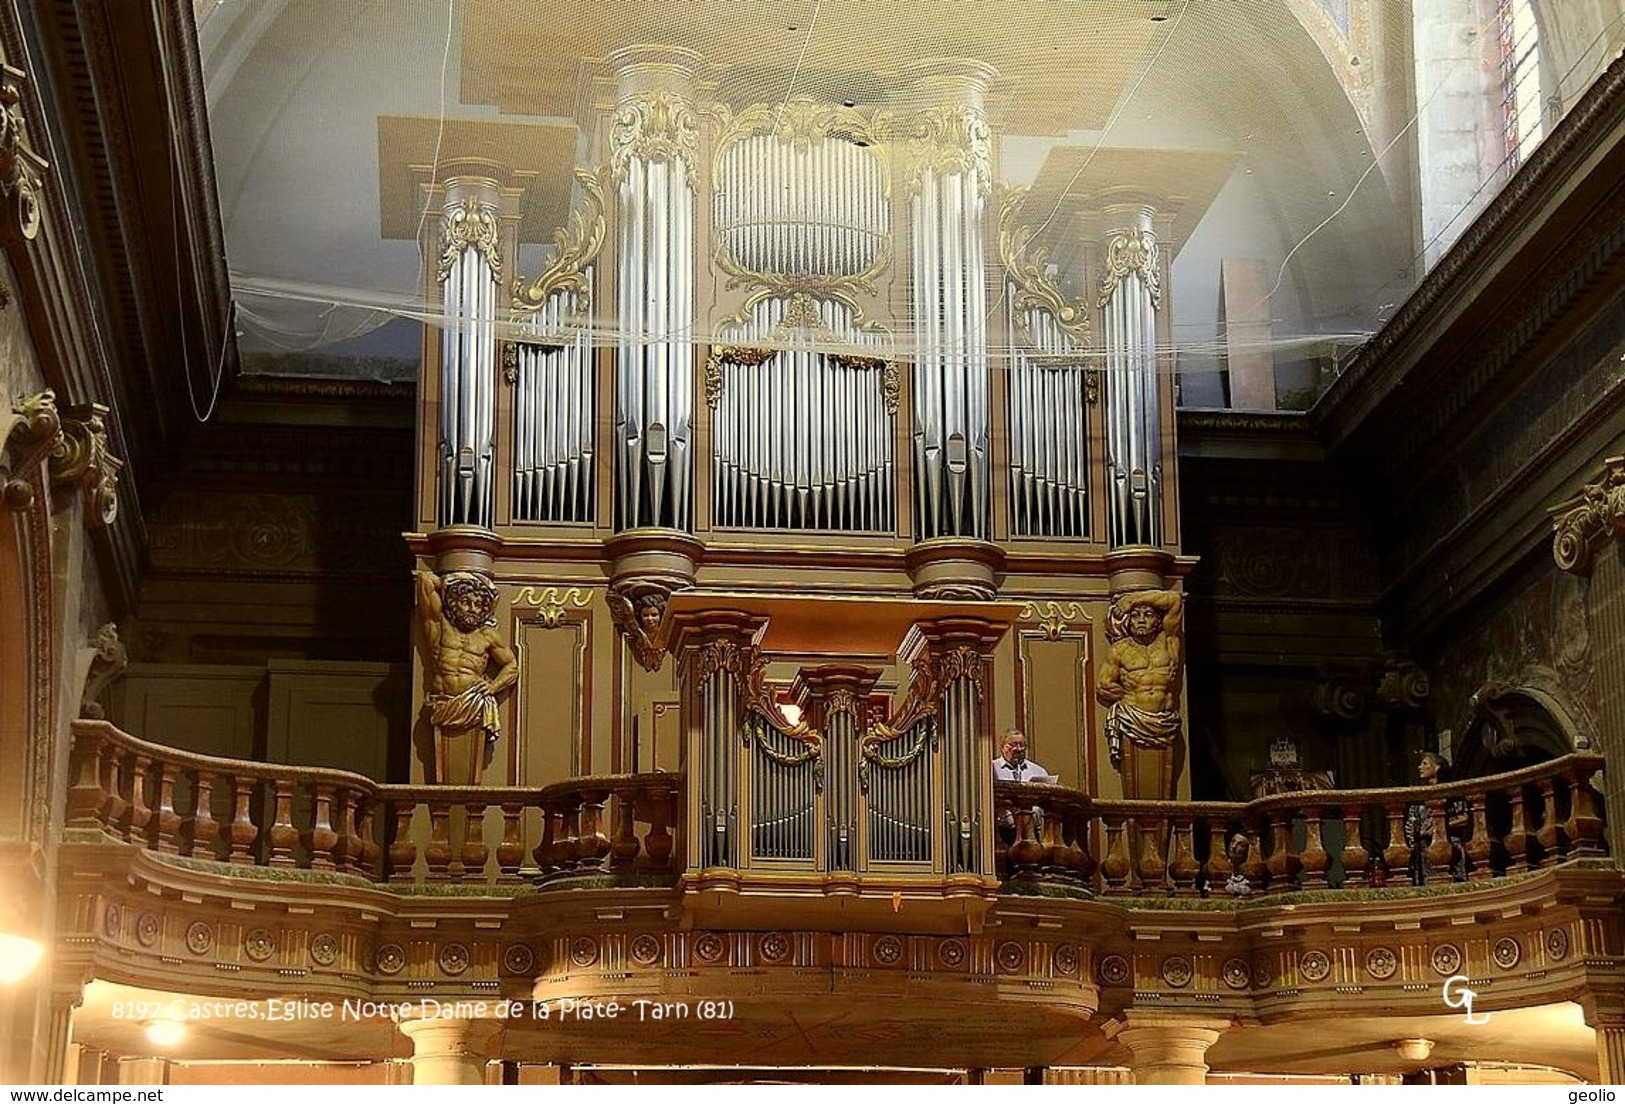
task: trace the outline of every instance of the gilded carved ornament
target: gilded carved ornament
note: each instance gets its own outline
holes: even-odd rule
[[[938,716],[942,697],[953,684],[962,679],[969,679],[981,695],[987,657],[973,647],[961,645],[939,651],[927,645],[916,655],[911,665],[910,681],[902,703],[889,719],[873,723],[860,739],[860,786],[867,791],[871,765],[887,769],[897,769],[910,763],[922,753],[928,741],[929,727],[919,722]],[[899,753],[888,756],[879,751],[882,746],[910,735],[910,743]]]
[[[898,410],[901,392],[901,365],[896,361],[885,358],[844,353],[827,354],[826,359],[835,367],[856,370],[879,371],[882,396],[888,415],[895,416]]]
[[[0,433],[0,494],[6,506],[12,509],[25,509],[33,503],[32,473],[54,450],[62,438],[61,418],[55,403],[54,392],[48,390],[16,401],[4,420],[4,431]]]
[[[703,370],[703,383],[705,398],[708,407],[714,410],[718,407],[724,388],[724,365],[758,367],[771,361],[776,357],[776,350],[738,345],[714,345],[711,349]]]
[[[1087,631],[1087,614],[1083,606],[1077,601],[1060,602],[1052,600],[1027,602],[1018,614],[1018,622],[1036,622],[1038,627],[1043,630],[1046,640],[1057,641],[1067,632]],[[1083,623],[1075,627],[1071,622],[1075,619]]]
[[[1155,234],[1148,230],[1124,230],[1113,237],[1108,243],[1098,305],[1103,308],[1107,306],[1121,281],[1131,274],[1137,275],[1146,286],[1153,308],[1161,308],[1161,294],[1159,267],[1159,250]]]
[[[1069,341],[1081,348],[1089,346],[1091,340],[1090,309],[1086,302],[1066,298],[1048,272],[1049,250],[1032,244],[1036,228],[1018,223],[1020,208],[1030,189],[1024,186],[1008,190],[1000,204],[997,244],[1001,262],[1017,290],[1012,303],[1019,328],[1025,328],[1024,317],[1027,312],[1042,311],[1049,315]]]
[[[853,325],[864,332],[882,332],[882,324],[867,317],[859,296],[873,298],[876,294],[874,282],[890,263],[890,247],[884,241],[875,250],[870,264],[861,272],[841,275],[766,272],[748,268],[737,261],[726,248],[718,232],[713,232],[713,255],[716,266],[727,278],[725,288],[729,290],[745,287],[749,290],[739,310],[721,322],[719,328],[742,326],[748,323],[756,306],[770,299],[789,299],[782,327],[828,331],[811,300],[824,300],[840,304],[851,312]],[[791,311],[799,312],[793,319]]]
[[[1581,575],[1589,574],[1596,556],[1607,541],[1625,536],[1625,456],[1605,460],[1602,476],[1584,485],[1579,495],[1551,510],[1555,531],[1553,553],[1557,566],[1564,571]]]
[[[27,140],[21,105],[21,82],[27,78],[24,72],[8,65],[0,65],[0,196],[16,204],[17,230],[26,241],[36,238],[41,218],[40,192],[42,187],[41,175],[49,163],[34,152]]]
[[[645,583],[611,587],[604,595],[613,622],[626,640],[640,666],[651,673],[660,670],[667,652],[663,623],[670,592],[666,587]]]
[[[581,187],[585,206],[571,211],[568,227],[555,230],[552,250],[546,258],[540,274],[527,285],[521,277],[512,284],[512,306],[515,311],[533,312],[542,308],[554,294],[565,293],[573,295],[573,318],[585,319],[591,307],[591,285],[585,273],[600,253],[607,236],[606,192],[607,176],[606,172],[577,168],[574,176]]]
[[[912,169],[908,179],[910,189],[918,191],[925,171],[937,175],[974,174],[984,192],[991,188],[991,130],[982,111],[970,104],[943,105],[919,112],[910,117],[905,127],[906,149]]]
[[[730,344],[713,346],[703,369],[703,386],[706,403],[713,411],[719,406],[725,385],[724,366],[736,366],[754,368],[770,363],[778,355],[776,350],[757,347]],[[897,414],[901,391],[901,370],[898,362],[879,357],[840,353],[829,353],[823,358],[833,367],[850,370],[878,372],[882,399],[889,415]]]
[[[699,122],[693,103],[669,91],[655,90],[637,95],[618,104],[610,129],[611,167],[616,180],[624,179],[632,159],[648,162],[679,162],[685,166],[690,181],[695,180],[699,138]]]
[[[117,476],[124,462],[110,453],[105,419],[110,410],[104,404],[92,403],[64,411],[61,420],[61,434],[50,453],[49,468],[53,483],[81,485],[86,496],[87,516],[102,525],[112,524],[117,514]]]
[[[489,265],[494,280],[500,282],[502,274],[502,262],[499,249],[497,217],[494,208],[475,197],[469,196],[448,207],[443,214],[441,236],[442,248],[437,268],[437,279],[442,284],[448,279],[452,268],[465,250],[471,248],[477,250]]]
[[[528,607],[537,609],[539,622],[546,628],[557,628],[562,623],[568,608],[584,609],[591,605],[592,598],[590,590],[580,587],[565,587],[553,586],[539,587],[527,585],[521,588],[511,603],[516,608]]]
[[[773,134],[799,151],[829,139],[842,140],[860,147],[881,147],[889,137],[890,117],[879,111],[869,118],[856,108],[821,103],[809,97],[798,96],[783,102],[754,104],[735,114],[724,105],[717,105],[714,112],[719,126],[714,145],[713,172],[719,180],[724,168],[724,155],[729,148],[748,137]],[[886,164],[883,156],[876,156],[876,164],[885,174]],[[887,176],[884,195],[890,197],[890,180]]]

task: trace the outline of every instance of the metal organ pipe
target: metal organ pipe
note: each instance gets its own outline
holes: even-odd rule
[[[496,252],[495,232],[497,183],[486,177],[454,177],[447,180],[441,237],[442,250],[457,246],[454,257],[441,270],[444,331],[441,343],[438,524],[492,526],[494,511],[494,403],[496,363],[495,321],[500,259]]]

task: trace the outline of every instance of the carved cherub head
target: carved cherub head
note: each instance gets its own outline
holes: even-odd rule
[[[660,593],[649,593],[638,598],[636,602],[636,611],[639,624],[646,636],[652,640],[656,638],[663,618],[667,600],[665,595]]]
[[[443,606],[446,620],[460,632],[468,633],[493,622],[492,616],[497,600],[497,588],[487,577],[469,572],[454,572],[445,577]]]

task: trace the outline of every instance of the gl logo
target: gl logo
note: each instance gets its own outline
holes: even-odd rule
[[[1453,975],[1444,982],[1442,989],[1442,998],[1445,1005],[1450,1008],[1459,1008],[1464,1010],[1464,1023],[1478,1025],[1489,1023],[1490,1014],[1485,1013],[1475,1017],[1473,1010],[1473,1003],[1477,994],[1465,985],[1469,979],[1463,975]]]

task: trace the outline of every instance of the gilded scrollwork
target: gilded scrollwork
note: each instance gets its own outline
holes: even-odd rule
[[[31,240],[37,236],[41,217],[42,174],[49,164],[33,150],[27,138],[22,110],[21,82],[27,78],[25,72],[8,65],[0,65],[0,196],[15,204],[18,231],[25,240]]]
[[[684,165],[691,180],[695,178],[699,138],[699,120],[691,102],[668,90],[652,90],[624,100],[618,106],[610,128],[611,166],[616,180],[624,179],[630,163],[634,158],[646,162],[678,162]]]
[[[888,140],[890,129],[890,116],[877,111],[871,118],[855,108],[822,103],[809,97],[797,96],[781,103],[754,104],[736,113],[719,104],[716,110],[718,129],[714,145],[714,172],[720,178],[724,164],[724,155],[731,146],[750,136],[771,134],[801,150],[829,139],[846,141],[861,147],[880,147]],[[885,172],[885,159],[876,157],[876,164]],[[891,196],[888,180],[884,194]]]
[[[497,217],[493,208],[475,197],[471,196],[449,206],[445,211],[442,219],[441,242],[442,248],[437,267],[437,280],[443,284],[449,277],[451,270],[463,252],[470,248],[477,250],[487,262],[495,280],[500,281],[502,274],[502,260],[500,255]]]
[[[754,368],[772,361],[777,354],[775,350],[763,348],[734,345],[717,345],[712,347],[704,367],[704,392],[707,405],[714,410],[718,407],[724,388],[724,366],[731,365]]]
[[[1617,539],[1625,532],[1625,457],[1614,457],[1605,461],[1604,470],[1599,478],[1584,485],[1579,494],[1551,511],[1555,530],[1553,552],[1557,566],[1563,571],[1583,575],[1588,574],[1600,549],[1610,538]]]
[[[541,309],[557,292],[573,295],[573,317],[584,319],[591,309],[591,284],[586,273],[601,251],[607,235],[606,193],[607,173],[577,167],[575,177],[581,187],[585,207],[571,211],[568,228],[555,230],[553,246],[538,276],[528,284],[520,277],[512,285],[512,306],[516,311],[531,312]]]
[[[4,428],[0,435],[0,497],[11,509],[26,509],[33,501],[32,475],[34,471],[55,449],[62,438],[62,424],[52,391],[48,390],[16,401],[4,420]]]
[[[781,327],[820,330],[827,328],[812,301],[823,300],[838,303],[851,312],[853,325],[863,332],[880,332],[883,328],[880,322],[867,318],[860,296],[872,298],[876,295],[875,281],[890,263],[889,245],[882,243],[876,247],[870,263],[862,272],[838,275],[764,272],[748,268],[733,257],[718,238],[713,249],[716,267],[727,277],[725,287],[730,290],[745,287],[750,289],[739,309],[723,321],[719,329],[747,325],[756,306],[770,299],[788,299],[789,303]],[[798,311],[800,315],[792,320],[791,311]]]
[[[49,468],[53,482],[60,484],[77,484],[83,488],[86,498],[87,517],[102,525],[110,524],[116,519],[118,474],[124,462],[110,453],[106,417],[110,409],[99,402],[64,410],[61,419],[61,433],[51,451]]]
[[[1001,200],[997,241],[1000,258],[1007,275],[1017,288],[1012,304],[1019,329],[1025,327],[1024,316],[1029,311],[1043,311],[1049,315],[1069,341],[1080,348],[1087,347],[1091,342],[1090,307],[1085,301],[1067,299],[1048,272],[1049,250],[1034,244],[1035,228],[1019,222],[1021,204],[1031,189],[1024,186],[1009,190]]]
[[[1044,633],[1046,639],[1053,641],[1059,640],[1066,632],[1087,632],[1087,614],[1083,606],[1077,601],[1060,602],[1052,600],[1027,602],[1018,614],[1018,621],[1035,622]],[[1074,627],[1072,620],[1082,621],[1082,625]]]
[[[906,146],[913,172],[909,176],[911,187],[918,188],[921,176],[928,171],[940,176],[957,173],[974,175],[985,192],[991,188],[991,131],[983,112],[971,104],[959,103],[942,105],[916,113],[908,121],[906,129]]]
[[[879,375],[882,399],[889,415],[896,416],[901,394],[901,368],[897,361],[880,357],[843,353],[828,354],[827,361],[835,367],[856,370],[878,371]]]
[[[527,586],[522,587],[512,602],[514,608],[529,607],[537,609],[539,622],[546,628],[556,628],[562,623],[568,608],[584,609],[591,605],[592,598],[590,590],[576,586],[567,587],[551,586],[541,587]]]
[[[1104,308],[1123,279],[1132,274],[1138,276],[1147,289],[1153,308],[1160,308],[1161,298],[1159,248],[1155,234],[1147,230],[1123,230],[1110,240],[1107,247],[1098,305]]]
[[[745,650],[745,674],[742,687],[743,701],[746,711],[760,717],[777,732],[789,739],[806,744],[808,748],[791,761],[778,758],[771,751],[768,756],[783,765],[793,765],[822,756],[822,734],[804,718],[793,723],[786,719],[766,681],[768,658],[757,648],[752,646]]]

